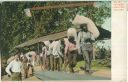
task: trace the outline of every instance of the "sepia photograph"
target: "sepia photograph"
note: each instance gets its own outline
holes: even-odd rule
[[[81,80],[111,80],[111,22],[111,1],[4,1],[0,3],[0,43],[1,65],[1,81],[52,81]]]

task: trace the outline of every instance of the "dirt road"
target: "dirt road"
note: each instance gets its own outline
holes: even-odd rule
[[[74,74],[64,72],[50,71],[45,71],[41,70],[39,66],[38,66],[33,69],[35,69],[35,73],[34,76],[30,77],[26,79],[23,79],[23,81],[34,81],[49,80],[88,80],[95,79],[93,80],[98,79],[104,80],[102,79],[107,79],[107,80],[111,78],[111,71],[107,69],[103,69],[97,70],[90,76],[91,75],[86,75],[82,70]],[[3,78],[2,76],[2,80],[5,81],[6,80],[11,81],[11,80],[6,74]]]

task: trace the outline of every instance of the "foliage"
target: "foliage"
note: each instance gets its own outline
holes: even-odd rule
[[[102,47],[103,48],[98,48],[97,47],[96,52],[95,56],[96,54],[96,59],[99,59],[99,62],[98,63],[108,67],[111,67],[111,50],[109,48],[108,50]]]
[[[2,53],[4,56],[9,54],[9,51],[13,49],[15,46],[20,44],[28,40],[46,35],[50,33],[59,32],[71,27],[72,26],[71,22],[77,13],[81,14],[90,18],[94,21],[97,26],[100,26],[105,21],[103,21],[106,17],[110,17],[110,8],[103,4],[106,3],[111,3],[109,2],[98,2],[104,5],[100,6],[102,7],[97,7],[89,6],[73,8],[54,9],[37,11],[31,11],[32,15],[32,17],[26,17],[24,11],[24,9],[29,8],[40,6],[53,5],[63,4],[68,3],[77,3],[75,2],[3,2],[1,6],[0,7],[0,11],[2,19],[1,18],[0,37],[0,44]]]

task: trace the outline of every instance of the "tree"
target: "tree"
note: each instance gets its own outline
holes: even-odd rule
[[[97,26],[101,26],[103,23],[105,18],[109,17],[111,16],[110,7],[105,4],[110,4],[110,2],[106,1],[108,2],[97,2],[101,4],[103,4],[99,7],[89,6],[73,8],[54,9],[37,11],[31,11],[32,13],[32,17],[29,17],[31,18],[25,16],[24,9],[29,8],[40,6],[54,5],[70,3],[78,3],[76,2],[3,2],[1,6],[0,7],[0,13],[3,13],[1,14],[0,14],[2,18],[1,20],[0,41],[2,47],[1,48],[3,54],[7,54],[8,55],[10,50],[12,50],[15,46],[20,44],[28,40],[46,35],[50,33],[52,33],[59,32],[71,27],[72,25],[71,20],[73,20],[73,19],[77,13],[81,14],[90,18],[94,21]]]

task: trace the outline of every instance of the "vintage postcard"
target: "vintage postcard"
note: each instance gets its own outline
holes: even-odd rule
[[[110,81],[111,82],[126,82],[126,51],[127,47],[126,28],[127,8],[126,1],[96,0],[87,0],[85,1],[0,1],[0,17],[1,21],[0,26],[0,43],[1,65],[1,81],[78,81],[97,82],[95,81],[101,82],[105,81],[106,82]]]

